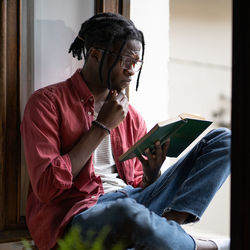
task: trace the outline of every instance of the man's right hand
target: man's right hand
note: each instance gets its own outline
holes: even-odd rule
[[[122,92],[118,94],[116,90],[111,90],[108,97],[107,98],[99,112],[98,116],[96,120],[103,124],[108,128],[111,130],[112,129],[118,126],[125,118],[127,114],[128,110],[128,99],[126,95]]]

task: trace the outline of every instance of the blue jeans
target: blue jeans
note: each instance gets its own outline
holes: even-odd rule
[[[86,237],[88,231],[92,230],[97,233],[101,231],[105,225],[109,225],[111,229],[108,239],[108,242],[125,239],[135,247],[142,247],[142,249],[170,249],[176,250],[191,249],[195,249],[195,243],[192,237],[185,232],[179,224],[173,221],[169,221],[161,216],[164,212],[171,210],[186,212],[192,215],[187,222],[197,221],[200,218],[215,194],[224,182],[230,173],[230,150],[231,134],[229,129],[220,128],[211,131],[187,154],[171,167],[164,172],[159,179],[145,189],[128,186],[118,191],[106,194],[100,197],[97,204],[87,210],[80,213],[73,218],[70,226],[76,225],[80,226],[83,239]]]

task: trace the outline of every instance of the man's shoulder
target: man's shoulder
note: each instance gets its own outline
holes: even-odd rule
[[[52,95],[59,95],[64,93],[69,90],[69,81],[67,78],[67,80],[52,84],[46,86],[35,91],[34,94],[35,95],[41,95],[45,94]]]
[[[50,102],[51,101],[58,101],[60,102],[64,100],[65,101],[74,99],[78,99],[80,95],[84,97],[89,95],[88,89],[82,81],[79,70],[77,70],[73,75],[65,80],[52,84],[48,85],[37,90],[33,93],[31,97],[34,99],[38,99],[40,98],[44,99],[48,98]]]
[[[46,101],[50,102],[51,101],[53,102],[57,100],[58,99],[60,100],[63,96],[64,95],[69,94],[71,88],[69,83],[69,79],[66,80],[61,82],[51,84],[36,90],[31,96],[28,101],[32,103],[42,101]]]

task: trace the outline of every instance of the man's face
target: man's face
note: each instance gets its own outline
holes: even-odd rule
[[[139,41],[135,40],[129,40],[125,45],[121,53],[120,52],[120,57],[118,61],[114,67],[111,73],[110,80],[111,78],[111,89],[117,90],[119,92],[129,86],[130,83],[132,79],[132,77],[135,73],[133,67],[140,58],[141,44]],[[121,42],[108,51],[110,51],[111,52],[106,54],[107,59],[103,66],[103,75],[106,80],[105,82],[107,83],[108,72],[110,68],[114,62],[117,59],[116,55],[118,55],[120,46],[121,46]],[[138,62],[137,64],[137,65],[141,62]]]

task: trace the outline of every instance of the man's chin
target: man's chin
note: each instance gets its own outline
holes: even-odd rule
[[[127,87],[123,87],[121,88],[113,88],[110,90],[114,90],[118,92],[116,93],[120,93],[121,92],[125,94],[126,90]]]

